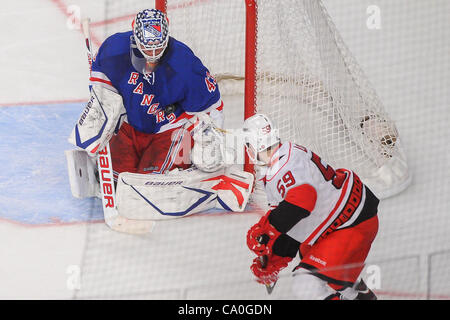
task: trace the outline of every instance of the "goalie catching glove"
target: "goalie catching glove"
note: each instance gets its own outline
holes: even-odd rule
[[[196,167],[205,172],[213,172],[217,171],[225,166],[226,155],[224,145],[224,131],[216,125],[210,116],[205,113],[198,113],[196,115],[193,133],[194,146],[193,146],[191,154],[191,161]]]
[[[89,155],[94,157],[104,148],[111,138],[119,129],[126,115],[126,111],[124,107],[122,97],[118,94],[99,85],[93,85],[91,91],[91,96],[68,140],[72,144],[86,150]]]

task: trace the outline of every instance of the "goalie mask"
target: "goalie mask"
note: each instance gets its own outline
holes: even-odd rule
[[[133,33],[137,48],[147,61],[154,63],[158,61],[162,56],[167,46],[169,38],[168,19],[164,13],[155,9],[146,9],[137,14],[132,23]]]
[[[274,127],[272,123],[267,116],[260,114],[256,114],[249,118],[244,121],[243,130],[244,134],[245,144],[247,154],[252,162],[257,165],[265,165],[267,164],[259,159],[258,154],[281,142],[278,134],[278,130]]]

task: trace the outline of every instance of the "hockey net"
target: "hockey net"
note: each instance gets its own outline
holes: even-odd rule
[[[399,133],[374,90],[345,44],[321,2],[314,0],[303,0],[271,1],[235,0],[231,1],[209,0],[156,0],[155,6],[165,10],[169,18],[171,35],[189,46],[201,59],[218,81],[226,109],[245,109],[242,119],[232,118],[233,125],[256,112],[266,113],[279,129],[282,140],[296,142],[313,150],[335,168],[343,167],[355,170],[381,199],[397,194],[407,187],[411,180]],[[121,2],[109,1],[106,7],[107,20],[114,21],[106,27],[106,35],[129,29],[130,21],[134,13],[148,6],[147,1],[127,1],[126,5]],[[240,102],[226,98],[240,94],[244,97],[239,106],[232,105]],[[119,11],[125,19],[116,19]]]

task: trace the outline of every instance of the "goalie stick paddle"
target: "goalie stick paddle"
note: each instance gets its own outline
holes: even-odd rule
[[[99,152],[97,161],[98,165],[99,176],[102,199],[102,204],[105,222],[110,228],[116,231],[131,234],[144,234],[152,231],[155,223],[154,221],[146,220],[131,220],[119,215],[116,205],[116,198],[112,165],[109,143],[107,143],[105,147]],[[93,60],[91,39],[90,38],[90,18],[82,19],[81,27],[85,37],[85,46],[86,44],[90,75],[92,71],[92,64]]]

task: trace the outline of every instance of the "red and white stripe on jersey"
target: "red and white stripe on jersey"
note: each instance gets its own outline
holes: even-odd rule
[[[183,126],[188,123],[188,121],[194,117],[196,113],[192,112],[184,112],[173,121],[162,126],[158,132],[159,133],[176,128]],[[223,120],[223,102],[220,98],[217,102],[204,111],[202,112],[207,112],[209,115],[213,109],[217,111],[215,113],[219,112]],[[194,128],[194,124],[193,124],[186,128],[186,130],[190,131]]]
[[[206,113],[211,117],[215,124],[219,126],[220,127],[222,127],[224,121],[223,110],[223,103],[222,99],[219,98],[219,100],[208,108],[202,111]],[[194,112],[186,112],[176,119],[190,119],[194,117],[196,113]],[[191,132],[196,125],[196,123],[195,122],[186,129]],[[184,121],[187,122],[187,120]]]
[[[104,87],[116,93],[118,93],[118,90],[115,88],[110,80],[104,73],[96,71],[92,71],[91,74],[90,81],[90,85],[94,85],[94,84],[103,86]]]
[[[353,185],[353,176],[352,172],[347,170],[348,173],[347,178],[341,190],[342,190],[340,196],[333,209],[326,218],[309,236],[305,241],[309,245],[314,244],[317,240],[327,229],[330,225],[341,213],[345,206],[346,202],[349,197],[351,189],[349,186]],[[358,209],[361,210],[361,208]]]

